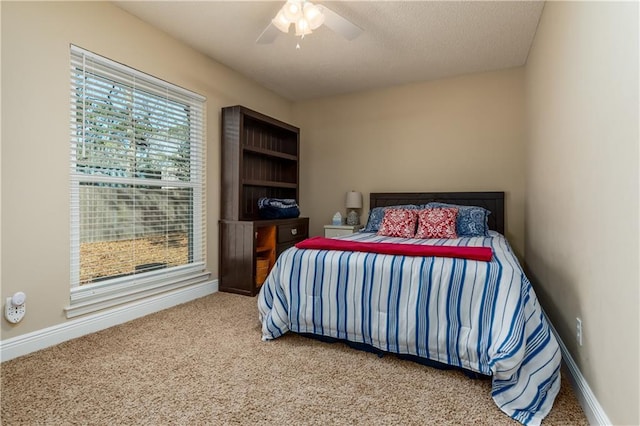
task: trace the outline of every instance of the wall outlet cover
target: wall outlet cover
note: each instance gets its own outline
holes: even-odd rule
[[[23,318],[25,314],[26,310],[26,305],[27,304],[23,303],[19,305],[14,305],[11,297],[7,297],[5,305],[5,318],[11,323],[16,323],[20,322]]]

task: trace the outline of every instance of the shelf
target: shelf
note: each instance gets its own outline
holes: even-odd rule
[[[282,152],[261,148],[249,146],[246,146],[242,148],[248,152],[265,155],[276,158],[283,159],[291,161],[297,161],[298,159],[296,155],[293,155]]]
[[[243,185],[258,186],[268,187],[289,188],[294,189],[298,187],[297,183],[281,182],[276,181],[256,180],[243,180],[242,183]]]

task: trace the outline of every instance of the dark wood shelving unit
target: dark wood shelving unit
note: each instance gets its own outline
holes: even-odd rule
[[[258,200],[263,197],[299,199],[299,128],[241,106],[231,106],[222,109],[222,165],[220,240],[220,263],[219,290],[254,296],[258,292],[264,275],[262,267],[268,262],[268,269],[272,267],[280,253],[308,236],[308,218],[272,220],[260,220],[258,213]]]

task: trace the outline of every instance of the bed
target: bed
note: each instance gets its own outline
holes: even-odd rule
[[[452,238],[404,238],[381,236],[375,232],[361,232],[330,241],[317,237],[330,248],[291,248],[281,254],[259,293],[258,304],[263,340],[274,340],[288,331],[348,341],[385,352],[433,361],[492,377],[492,399],[502,411],[522,424],[538,425],[549,412],[560,387],[561,353],[532,288],[504,235],[504,192],[466,192],[462,193],[370,193],[369,231],[376,212],[385,212],[389,206],[415,206],[419,209],[438,203],[461,206],[477,206],[491,213],[484,217],[488,228],[483,235]],[[405,249],[428,249],[427,255],[377,253],[363,249],[378,246]],[[489,260],[475,260],[458,255],[441,254],[438,250],[457,253],[467,250],[489,250]]]

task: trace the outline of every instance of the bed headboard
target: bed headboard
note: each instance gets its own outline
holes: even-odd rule
[[[441,202],[454,204],[479,206],[491,211],[488,220],[489,228],[498,232],[504,235],[504,192],[432,192],[430,193],[370,193],[370,208],[409,204],[425,204],[429,202]]]

